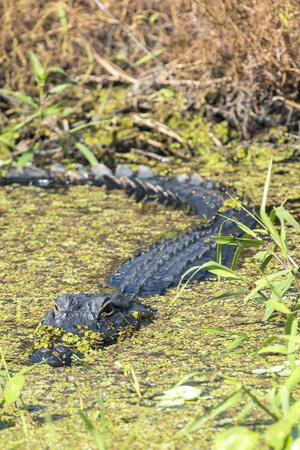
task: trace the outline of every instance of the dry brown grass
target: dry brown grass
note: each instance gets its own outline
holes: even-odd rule
[[[247,135],[260,121],[264,124],[268,115],[277,111],[279,105],[286,119],[289,110],[296,111],[300,100],[299,86],[300,74],[300,0],[228,0],[107,0],[102,2],[78,0],[53,1],[37,0],[2,0],[2,22],[0,30],[0,46],[1,62],[0,85],[8,85],[15,89],[23,90],[29,86],[32,80],[27,54],[29,49],[34,50],[43,61],[64,67],[74,79],[85,82],[92,79],[99,81],[119,78],[126,82],[133,82],[118,70],[118,66],[132,78],[142,80],[150,71],[160,83],[193,88],[193,92],[214,92],[218,94],[207,98],[211,104],[210,112],[220,114],[226,117]],[[149,52],[164,48],[160,56],[138,67],[134,63],[146,53],[142,46]],[[92,48],[98,56],[94,63],[88,61],[88,50]],[[99,4],[111,12],[113,16],[99,8]]]

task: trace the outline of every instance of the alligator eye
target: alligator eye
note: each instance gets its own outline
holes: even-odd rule
[[[106,315],[111,315],[113,312],[112,303],[110,299],[106,301],[105,301],[102,306],[99,312],[99,316],[104,313]]]
[[[54,309],[56,312],[60,310],[59,309],[56,303],[54,303]]]

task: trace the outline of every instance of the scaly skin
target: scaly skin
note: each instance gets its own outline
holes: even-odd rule
[[[115,342],[120,331],[129,328],[135,330],[139,328],[141,323],[149,321],[153,316],[153,311],[148,307],[141,304],[137,298],[131,295],[124,295],[118,292],[107,292],[103,291],[95,294],[85,294],[87,293],[59,295],[55,301],[53,310],[47,313],[42,323],[45,326],[62,328],[66,333],[71,333],[77,336],[83,337],[86,329],[92,331],[99,333],[102,345],[107,345]],[[71,364],[72,356],[72,351],[65,346],[59,344],[52,348],[48,349],[42,348],[37,350],[31,355],[30,359],[33,363],[45,361],[54,366],[67,365]]]
[[[169,287],[178,285],[183,274],[193,267],[202,265],[206,262],[212,260],[216,260],[216,242],[210,241],[210,237],[218,234],[219,227],[224,220],[224,217],[216,216],[209,225],[203,225],[174,239],[159,241],[147,249],[135,254],[132,258],[121,265],[112,276],[110,280],[111,286],[117,288],[123,293],[132,293],[136,295],[144,295],[163,294]],[[223,248],[222,257],[222,263],[227,266],[230,264],[236,248],[232,246],[228,246]],[[241,234],[239,228],[230,221],[223,223],[223,230],[226,234],[236,236]],[[195,279],[206,279],[211,276],[207,271],[201,270],[196,274]],[[251,226],[253,222],[245,217],[244,222]],[[236,212],[235,216],[239,221],[241,218],[241,214]],[[227,216],[234,216],[233,210],[227,212]]]
[[[170,286],[176,286],[185,272],[195,266],[199,266],[210,260],[216,260],[216,243],[210,240],[211,235],[217,235],[220,226],[223,221],[223,232],[230,235],[239,236],[242,231],[229,220],[224,222],[224,218],[216,214],[227,198],[224,189],[210,182],[206,182],[198,176],[177,178],[157,176],[150,172],[144,180],[134,175],[116,176],[106,166],[100,165],[93,175],[82,168],[79,174],[65,173],[59,167],[59,174],[47,173],[39,169],[26,169],[20,172],[14,170],[5,178],[0,179],[2,185],[15,183],[50,188],[75,184],[86,184],[103,185],[110,189],[121,189],[138,201],[155,201],[186,210],[202,217],[207,223],[183,234],[175,239],[161,240],[145,250],[138,251],[131,259],[123,263],[110,278],[110,287],[116,288],[114,293],[101,292],[96,294],[72,294],[59,296],[55,302],[55,308],[46,314],[43,324],[61,329],[79,336],[83,335],[82,328],[98,332],[104,345],[114,342],[120,331],[128,327],[135,329],[153,316],[153,311],[139,302],[137,295],[163,294]],[[71,364],[72,351],[61,343],[50,348],[40,348],[31,355],[31,362],[45,361],[54,366]],[[225,213],[228,218],[233,217],[244,222],[250,228],[254,222],[245,214],[232,209]],[[227,245],[222,251],[222,263],[229,266],[236,248]],[[196,274],[196,279],[205,279],[211,275],[206,271],[202,270]]]

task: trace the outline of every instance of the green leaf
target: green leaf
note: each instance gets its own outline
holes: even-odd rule
[[[47,73],[62,73],[60,74],[66,75],[66,72],[59,66],[52,66],[47,69]]]
[[[44,116],[49,117],[57,114],[61,112],[61,108],[59,103],[56,103],[44,109],[43,114],[44,112]]]
[[[97,127],[99,124],[103,123],[104,119],[103,120],[95,121],[87,123],[82,123],[79,125],[77,125],[70,129],[69,132],[70,134],[75,133],[80,130],[87,128],[93,127]]]
[[[249,402],[248,403],[243,409],[242,407],[242,409],[238,414],[235,420],[236,423],[243,423],[245,420],[247,416],[249,416],[253,408],[253,403]]]
[[[281,345],[277,344],[279,345],[275,345],[261,348],[257,353],[260,354],[269,353],[282,354],[286,354],[286,347],[285,345]]]
[[[57,94],[62,92],[69,87],[70,87],[70,83],[63,83],[65,84],[60,84],[53,87],[49,90],[49,94],[54,95],[52,94]]]
[[[271,158],[268,170],[264,188],[260,211],[261,220],[262,222],[270,233],[274,240],[281,250],[282,254],[286,257],[288,256],[288,252],[285,243],[280,236],[277,231],[272,220],[271,215],[270,218],[266,212],[266,208],[268,192],[270,183],[272,166],[272,158]]]
[[[56,10],[59,21],[61,26],[66,30],[68,26],[68,22],[65,10],[63,6],[63,4],[58,4],[57,8]]]
[[[45,68],[43,67],[35,53],[31,51],[29,53],[29,57],[34,74],[38,85],[42,87],[44,86],[47,78],[47,72]]]
[[[32,108],[36,109],[39,107],[37,103],[34,101],[32,97],[23,93],[18,91],[14,91],[6,90],[7,94],[14,97],[15,98],[19,101],[28,105],[29,106],[34,107]]]
[[[263,241],[259,239],[241,238],[239,238],[231,236],[223,236],[219,237],[215,236],[212,236],[211,239],[215,240],[218,244],[233,245],[239,245],[243,247],[243,248],[247,248],[260,247],[263,243]]]
[[[234,271],[236,267],[238,261],[241,253],[243,249],[244,248],[240,245],[238,245],[235,251],[231,264],[231,270],[233,270]]]
[[[280,400],[281,409],[282,413],[283,416],[287,416],[290,405],[290,393],[286,386],[281,386],[278,393]]]
[[[173,90],[166,88],[162,88],[158,91],[159,93],[159,94],[166,98],[171,98],[175,96],[175,94]]]
[[[226,334],[230,334],[232,333],[228,330],[224,328],[208,327],[202,327],[197,329],[200,331],[215,334],[219,334],[223,335]]]
[[[0,134],[0,143],[1,143],[10,148],[14,150],[16,149],[16,143],[15,145],[16,140],[19,136],[18,133],[15,132],[11,130],[3,131],[3,132],[4,133]]]
[[[154,59],[164,52],[164,48],[160,48],[162,49],[158,49],[152,52],[148,53],[139,59],[135,62],[135,66],[139,66]]]
[[[127,61],[128,58],[127,58],[126,54],[123,53],[119,51],[115,51],[113,55],[115,60],[119,62],[122,61]]]
[[[239,335],[229,344],[225,347],[227,351],[231,351],[234,350],[240,346],[247,338],[247,336],[245,335]]]
[[[291,312],[282,302],[282,298],[291,287],[294,281],[294,276],[290,273],[285,279],[274,285],[269,285],[272,291],[271,297],[267,302],[266,307],[266,311],[263,320],[264,321],[268,320],[274,310],[281,312],[285,314],[290,314]]]
[[[267,394],[268,402],[271,408],[272,413],[278,418],[281,417],[282,413],[281,409],[279,408],[281,407],[280,402],[280,398],[278,397],[278,393],[276,387],[269,389],[269,391]],[[269,369],[272,373],[272,367],[270,368]],[[284,369],[284,365],[282,369],[283,371]]]
[[[292,391],[294,387],[298,385],[300,381],[300,366],[297,366],[293,371],[289,377],[284,384],[285,387],[290,391]]]
[[[235,427],[228,430],[222,432],[218,434],[215,440],[214,450],[252,450],[257,448],[257,443],[260,437],[258,433],[251,431],[246,428],[242,427]]]
[[[270,254],[268,254],[264,259],[259,267],[260,271],[263,272],[264,272],[264,271],[272,259],[273,259],[274,255]]]
[[[91,166],[98,164],[98,160],[97,159],[89,148],[83,144],[78,142],[77,144],[76,142],[76,146],[85,157],[88,161]]]
[[[290,269],[286,269],[279,271],[270,275],[265,275],[259,279],[255,282],[256,287],[252,289],[245,299],[247,300],[255,297],[255,296],[258,292],[259,291],[267,286],[271,287],[272,283],[271,282],[276,279],[284,276],[290,273]]]
[[[253,259],[260,261],[263,261],[269,254],[269,252],[264,250],[260,250],[262,251],[258,251],[253,257]]]
[[[272,160],[273,158],[271,157],[268,169],[267,176],[265,182],[262,200],[260,210],[260,214],[266,214],[266,209],[268,192],[271,178],[272,164]]]
[[[201,303],[202,304],[210,303],[210,302],[227,298],[230,298],[246,294],[244,289],[240,289],[238,290],[234,290],[223,293],[210,298],[207,300]]]
[[[270,344],[270,343],[275,341],[278,340],[278,337],[274,335],[272,335],[267,338],[263,340],[262,344],[258,347],[257,352],[257,353],[262,349],[268,345],[266,344]]]
[[[294,217],[281,205],[281,206],[274,208],[277,216],[279,219],[284,220],[292,226],[296,231],[300,232],[300,225]]]
[[[106,446],[105,442],[104,433],[101,433],[93,424],[89,419],[87,415],[80,411],[79,414],[87,429],[93,438],[98,450],[106,450]]]
[[[216,262],[219,264],[223,263],[222,262],[222,244],[218,243],[217,242],[216,253]],[[226,223],[226,220],[220,224],[218,232],[218,236],[219,238],[222,237],[222,233],[224,224]]]
[[[290,289],[294,282],[294,275],[291,273],[289,273],[287,277],[281,281],[277,283],[273,286],[274,294],[274,295],[278,296],[276,297],[281,300],[284,296]]]
[[[28,115],[23,121],[16,123],[18,124],[14,126],[12,130],[16,132],[18,131],[27,125],[31,122],[38,117],[40,117],[40,111],[38,108],[38,110],[34,112],[35,113]]]
[[[11,404],[18,400],[18,399],[25,384],[25,378],[23,374],[19,372],[9,379],[6,383],[4,387],[4,391],[3,393],[4,399],[7,404]]]
[[[267,321],[271,316],[274,311],[277,311],[287,315],[291,314],[291,312],[289,308],[279,301],[272,297],[267,302],[266,307],[266,311],[263,318],[263,321]]]
[[[200,265],[201,270],[204,269],[216,275],[226,278],[237,280],[241,280],[244,278],[243,277],[236,273],[236,272],[225,266],[212,261],[208,261],[210,262],[204,263],[201,267]]]
[[[248,235],[253,237],[253,238],[257,239],[257,234],[251,229],[241,222],[232,218],[228,219],[228,217],[224,215],[221,214],[222,218],[223,217],[229,221],[233,222],[234,223],[243,231]],[[247,210],[246,211],[247,213]]]
[[[32,160],[34,155],[37,151],[38,150],[38,146],[36,145],[29,147],[18,159],[16,163],[17,168],[19,169],[23,168],[26,164]]]
[[[152,27],[153,26],[157,19],[160,15],[160,13],[159,12],[155,12],[151,14],[149,18],[149,23]]]
[[[265,434],[266,442],[272,449],[277,450],[282,450],[287,437],[290,436],[293,426],[299,422],[300,418],[300,400],[292,405],[288,411],[287,415],[285,417],[274,424],[268,427]]]

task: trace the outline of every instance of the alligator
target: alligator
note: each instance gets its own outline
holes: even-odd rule
[[[38,168],[28,167],[21,169],[11,169],[6,176],[0,179],[0,185],[19,184],[51,188],[84,184],[104,186],[108,189],[121,189],[138,201],[154,201],[186,211],[201,217],[203,223],[175,238],[160,240],[146,249],[136,251],[132,258],[124,262],[110,277],[107,288],[95,294],[84,293],[61,295],[54,301],[54,309],[47,313],[41,327],[61,330],[81,338],[88,332],[95,332],[98,337],[97,345],[108,345],[116,341],[119,335],[126,330],[136,330],[143,324],[152,320],[155,314],[153,309],[142,304],[138,297],[164,293],[167,289],[178,284],[186,272],[193,267],[202,265],[209,260],[216,260],[216,243],[209,238],[217,234],[221,224],[225,233],[235,236],[240,236],[242,232],[233,221],[238,220],[251,227],[255,224],[253,218],[242,211],[232,207],[222,214],[218,214],[228,196],[224,187],[220,184],[205,180],[197,174],[190,176],[183,174],[175,176],[156,176],[148,166],[141,166],[136,174],[125,165],[118,165],[114,173],[105,164],[97,164],[89,170],[79,164],[77,170],[67,171],[62,166],[54,164],[48,172]],[[44,361],[53,366],[70,365],[73,360],[81,355],[62,342],[51,342],[37,349],[29,356],[32,363]],[[235,250],[234,246],[226,246],[222,253],[222,264],[227,266],[231,263]],[[197,280],[211,278],[211,273],[200,269],[195,276]]]

